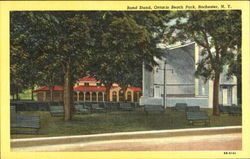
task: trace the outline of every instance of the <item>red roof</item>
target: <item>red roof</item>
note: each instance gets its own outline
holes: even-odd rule
[[[142,92],[142,89],[137,87],[133,87],[129,86],[128,88],[136,92]],[[114,89],[118,87],[119,86],[113,86],[109,89]]]
[[[83,81],[88,82],[92,81],[96,82],[97,80],[93,77],[85,76],[87,77],[80,78],[79,81]]]
[[[78,87],[74,87],[74,91],[105,91],[106,89],[106,87],[102,86],[76,86]],[[34,90],[34,92],[43,91],[49,91],[49,88],[45,86],[38,88]],[[127,87],[130,89],[136,92],[141,92],[142,90],[141,88],[135,87]],[[53,87],[54,89],[52,90],[57,91],[63,91],[63,87],[61,86],[55,86]],[[113,89],[117,88],[117,86],[113,86],[109,89]]]
[[[105,91],[106,89],[106,87],[102,86],[78,86],[73,88],[75,89],[73,90],[78,91],[84,91],[82,90],[87,91]]]
[[[42,86],[42,87],[35,89],[34,92],[41,91],[49,91],[49,88],[45,86]],[[54,86],[53,89],[53,91],[63,91],[63,87],[61,86]]]
[[[142,89],[137,87],[127,87],[130,89],[136,92],[142,92]]]

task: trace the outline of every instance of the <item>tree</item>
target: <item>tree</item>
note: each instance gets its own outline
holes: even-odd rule
[[[88,61],[88,57],[91,53],[90,45],[91,47],[93,44],[93,42],[90,35],[91,21],[85,16],[83,12],[13,12],[13,22],[16,20],[14,15],[19,15],[17,16],[23,15],[22,20],[19,19],[20,25],[17,26],[16,23],[12,23],[13,29],[13,37],[16,33],[18,38],[22,37],[23,35],[20,30],[24,30],[21,28],[25,28],[25,35],[22,41],[21,45],[28,53],[32,54],[36,54],[43,58],[41,65],[45,67],[39,69],[40,71],[45,68],[51,69],[46,73],[48,78],[47,80],[49,84],[51,82],[49,80],[56,76],[60,75],[60,73],[55,72],[59,65],[63,73],[64,85],[64,120],[70,120],[72,116],[71,117],[73,106],[73,81],[78,78],[75,75],[76,71],[79,71],[79,66],[84,66],[84,62]]]
[[[50,52],[50,58],[54,59],[59,64],[60,64],[63,71],[64,81],[64,120],[71,120],[72,116],[73,102],[73,84],[77,77],[75,77],[77,69],[73,69],[80,66],[84,66],[84,64],[88,59],[88,55],[91,54],[90,46],[92,45],[92,40],[90,35],[91,29],[90,31],[91,25],[91,20],[86,17],[84,13],[78,12],[48,12],[47,14],[43,14],[42,18],[44,21],[44,23],[40,25],[47,29],[42,31],[49,31],[47,35],[47,42],[45,46],[46,52]],[[80,76],[80,74],[77,75]]]
[[[32,90],[31,97],[32,101],[33,99],[33,91],[35,83],[36,82],[40,80],[38,79],[41,79],[37,73],[41,66],[40,54],[36,51],[34,49],[34,42],[33,38],[26,39],[29,35],[28,31],[30,27],[29,25],[23,25],[24,23],[28,24],[27,15],[22,13],[18,14],[15,13],[17,12],[12,12],[11,16],[10,43],[11,44],[10,51],[10,60],[11,66],[10,64],[11,76],[11,94],[16,94],[18,100],[18,94],[22,92],[23,90],[28,88]],[[27,40],[30,40],[28,46],[27,44]]]
[[[229,79],[233,76],[236,76],[237,80],[237,91],[238,103],[241,104],[242,104],[242,93],[241,95],[242,89],[242,59],[241,50],[239,50],[237,56],[236,54],[235,60],[231,60],[230,64],[229,62],[229,67],[227,75]]]
[[[173,42],[178,41],[184,41],[189,40],[194,41],[203,48],[201,54],[203,56],[202,60],[198,63],[198,67],[196,73],[197,76],[203,76],[206,80],[213,79],[213,115],[219,115],[219,91],[220,75],[223,71],[223,66],[228,65],[233,61],[239,52],[237,51],[241,45],[239,41],[241,41],[241,12],[236,10],[230,10],[226,11],[187,11],[174,13],[172,18],[177,22],[169,28],[167,36],[169,40]]]
[[[124,93],[129,85],[137,86],[141,86],[142,76],[142,62],[155,65],[153,57],[155,56],[159,57],[161,56],[160,52],[157,47],[157,43],[159,43],[160,35],[159,26],[162,22],[158,15],[158,12],[104,12],[99,21],[101,23],[97,26],[101,26],[101,30],[96,33],[100,36],[99,42],[95,47],[95,52],[97,52],[97,56],[94,60],[93,64],[95,65],[99,64],[98,67],[90,67],[91,74],[101,80],[105,85],[107,89],[106,94],[109,95],[109,90],[113,82],[114,83],[118,83],[121,87]],[[109,96],[107,96],[107,100],[109,100]],[[125,98],[125,92],[124,94],[124,100]]]
[[[37,74],[32,74],[33,77],[42,76],[46,80],[38,80],[36,84],[46,83],[50,86],[61,82],[57,78],[63,76],[64,90],[64,107],[65,111],[64,120],[70,120],[72,116],[73,102],[73,85],[74,81],[85,75],[90,71],[108,87],[113,83],[119,83],[124,86],[134,82],[130,77],[138,77],[132,71],[140,72],[143,60],[154,65],[153,56],[159,56],[156,46],[156,40],[158,36],[155,31],[150,30],[157,27],[157,25],[153,27],[148,24],[152,23],[156,24],[152,15],[147,17],[140,19],[141,15],[135,13],[117,12],[82,12],[78,11],[74,12],[38,11],[30,11],[26,12],[11,12],[11,21],[12,31],[11,38],[16,39],[23,50],[31,57],[31,61],[37,59],[35,66]],[[12,40],[10,44],[15,44]],[[15,49],[18,46],[13,45]]]

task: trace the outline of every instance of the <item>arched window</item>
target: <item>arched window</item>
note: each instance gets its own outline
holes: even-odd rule
[[[96,92],[92,92],[92,101],[96,101],[97,100],[97,96]]]
[[[128,91],[127,94],[127,101],[132,101],[132,96],[131,91]]]
[[[85,93],[81,92],[79,94],[79,99],[80,101],[84,101],[84,94]]]
[[[133,92],[133,94],[134,102],[138,102],[138,98],[137,94],[139,94],[137,92]]]
[[[85,99],[86,101],[90,101],[90,92],[86,92],[85,97],[86,95]]]
[[[124,97],[124,93],[123,90],[120,90],[119,93],[119,101],[125,101]]]
[[[74,101],[77,101],[77,92],[74,92]]]
[[[100,92],[98,94],[98,101],[103,101],[103,94],[104,93]]]
[[[112,101],[117,102],[117,93],[118,92],[114,91],[112,93]]]

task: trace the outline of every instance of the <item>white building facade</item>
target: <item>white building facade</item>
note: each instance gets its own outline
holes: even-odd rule
[[[194,76],[197,67],[196,63],[197,64],[201,58],[200,53],[200,49],[196,43],[192,43],[183,45],[169,49],[165,49],[162,59],[155,59],[159,65],[154,67],[151,71],[145,68],[145,65],[143,65],[143,95],[140,99],[140,105],[164,105],[164,98],[165,100],[165,106],[170,107],[175,106],[176,103],[186,103],[190,106],[195,106],[208,107],[212,108],[213,94],[213,81],[208,81],[205,83],[202,77],[197,78]],[[219,103],[224,105],[228,105],[237,104],[237,81],[235,76],[229,80],[226,77],[225,73],[222,72],[220,81],[219,98]],[[164,76],[164,71],[165,73],[165,79]]]

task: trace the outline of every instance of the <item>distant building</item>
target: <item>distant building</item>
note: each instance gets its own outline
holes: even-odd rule
[[[144,64],[143,69],[143,95],[140,100],[140,105],[152,104],[153,105],[163,105],[164,93],[164,65],[166,70],[165,74],[165,96],[165,102],[167,106],[173,106],[177,103],[186,103],[190,106],[212,107],[213,95],[213,81],[208,81],[205,84],[202,78],[197,78],[194,76],[197,66],[196,64],[201,60],[200,49],[198,45],[194,43],[183,45],[176,47],[168,49],[164,49],[164,54],[161,60],[156,58],[156,60],[159,65],[154,67],[152,71],[147,70]],[[237,81],[235,76],[233,79],[227,80],[225,73],[222,72],[220,81],[219,98],[219,103],[224,105],[228,105],[237,104]],[[165,65],[166,60],[166,67]]]
[[[106,88],[105,86],[101,84],[101,82],[92,77],[83,77],[75,84],[74,91],[74,101],[96,102],[101,102],[106,101],[107,97],[106,92]],[[124,97],[123,92],[120,87],[116,84],[113,84],[110,90],[109,98],[111,102],[112,101],[117,102],[122,101],[139,102],[139,98],[140,98],[142,94],[142,90],[141,88],[129,86],[126,91],[125,94],[125,98],[127,99],[123,99]],[[37,97],[38,101],[51,101],[51,96],[50,91],[48,87],[43,86],[33,91],[37,93]],[[54,86],[53,89],[53,101],[63,101],[63,87],[61,86]]]

